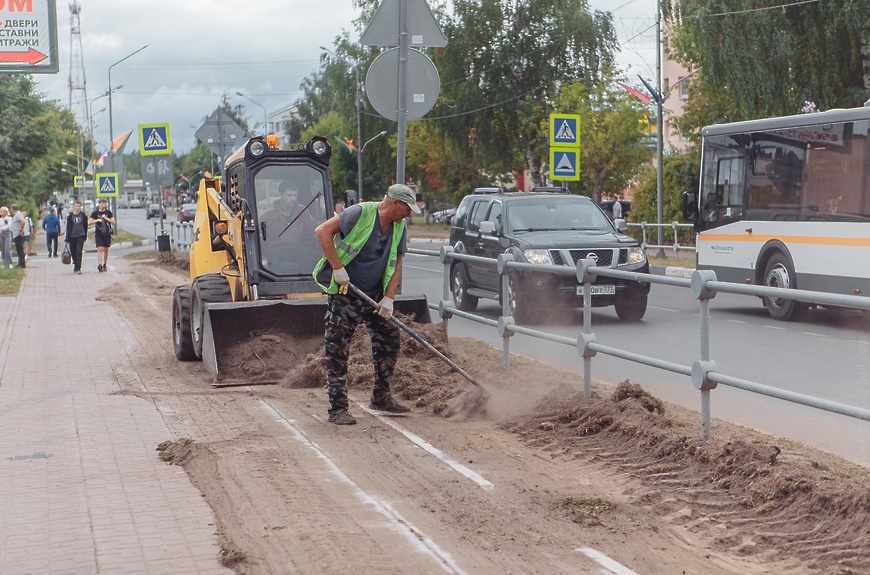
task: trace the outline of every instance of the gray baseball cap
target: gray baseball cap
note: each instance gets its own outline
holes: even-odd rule
[[[387,196],[404,202],[409,205],[413,212],[421,215],[421,211],[416,202],[416,195],[408,186],[401,184],[394,184],[387,189]]]

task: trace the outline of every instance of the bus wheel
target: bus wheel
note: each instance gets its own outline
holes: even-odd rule
[[[764,275],[765,286],[787,289],[795,287],[795,273],[789,259],[783,254],[778,252],[771,257],[767,264]],[[770,297],[764,296],[762,300],[771,317],[778,320],[787,321],[797,319],[806,308],[806,304],[795,300],[779,297]]]

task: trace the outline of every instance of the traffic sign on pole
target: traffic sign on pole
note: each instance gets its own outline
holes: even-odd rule
[[[153,124],[139,125],[138,127],[140,146],[140,156],[171,154],[170,126],[167,122],[162,124]]]
[[[119,173],[98,173],[96,176],[96,195],[98,198],[103,197],[117,197],[119,194]]]
[[[580,151],[579,147],[550,147],[550,178],[553,180],[580,180]]]
[[[571,147],[580,147],[580,116],[575,114],[550,114],[550,146]]]

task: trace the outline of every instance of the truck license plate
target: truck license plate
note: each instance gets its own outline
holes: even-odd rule
[[[615,295],[616,291],[615,289],[615,285],[591,285],[591,295]],[[576,287],[576,294],[582,296],[583,294],[583,286],[581,285]]]

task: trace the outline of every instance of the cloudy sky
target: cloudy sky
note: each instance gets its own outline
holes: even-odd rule
[[[300,95],[300,82],[318,68],[322,45],[332,49],[334,39],[346,30],[353,41],[360,37],[351,24],[357,14],[349,0],[178,0],[80,0],[80,30],[87,94],[93,116],[95,137],[101,148],[109,142],[109,118],[107,105],[108,67],[142,47],[149,46],[111,69],[111,81],[116,89],[112,97],[113,132],[116,138],[139,124],[170,123],[173,149],[182,154],[195,146],[195,132],[219,104],[222,93],[245,108],[251,125],[263,123],[264,108],[270,113],[293,103]],[[639,73],[650,79],[655,75],[654,29],[655,0],[589,0],[593,9],[614,11],[614,23],[624,50],[618,59],[631,79]],[[70,0],[57,0],[58,24],[59,74],[34,76],[42,93],[68,106],[70,97]],[[125,151],[131,151],[137,144],[131,139]],[[239,91],[258,104],[235,95]],[[82,72],[73,71],[73,79],[77,82]]]

